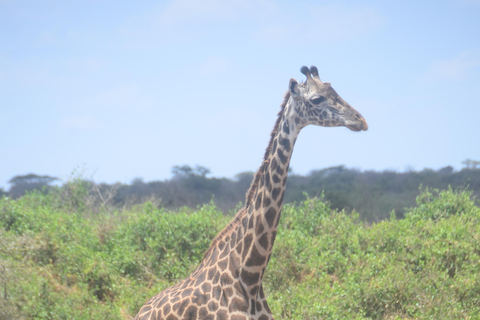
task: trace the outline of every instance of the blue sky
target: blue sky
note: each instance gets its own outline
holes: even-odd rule
[[[365,117],[369,125],[369,131],[356,133],[344,128],[305,127],[298,138],[291,165],[295,173],[306,174],[312,170],[341,164],[363,170],[420,170],[451,165],[458,170],[466,158],[480,160],[480,104],[477,96],[480,91],[480,0],[419,1],[279,1],[273,0],[87,1],[54,1],[0,0],[0,186],[8,190],[8,180],[18,174],[34,173],[67,179],[75,169],[98,182],[128,182],[139,176],[146,181],[168,179],[173,165],[200,165],[210,168],[214,176],[231,178],[239,172],[254,171],[258,168],[289,79],[305,80],[299,70],[302,65],[317,65],[322,80],[330,82],[339,94]]]

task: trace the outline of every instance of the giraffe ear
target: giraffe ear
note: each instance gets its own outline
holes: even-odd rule
[[[295,79],[291,78],[289,84],[289,90],[292,96],[297,96],[300,92],[298,87],[298,83]]]

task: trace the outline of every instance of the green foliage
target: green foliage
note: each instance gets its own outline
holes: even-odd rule
[[[85,178],[84,169],[78,167],[61,187],[55,187],[48,185],[54,177],[31,175],[12,177],[12,185],[7,195],[13,198],[17,198],[35,189],[43,193],[54,193],[58,207],[62,206],[62,210],[79,211],[95,214],[128,208],[149,201],[160,204],[166,209],[177,210],[185,206],[195,208],[214,200],[217,207],[226,214],[239,203],[245,201],[245,194],[252,181],[254,172],[245,172],[237,174],[234,179],[210,177],[210,169],[200,166],[181,165],[172,167],[172,178],[168,180],[144,182],[141,178],[134,178],[130,184],[97,184]],[[469,188],[474,196],[480,196],[480,170],[471,166],[456,172],[452,167],[445,167],[436,171],[429,169],[418,171],[399,172],[389,171],[378,172],[372,171],[361,171],[340,166],[313,171],[304,176],[293,174],[289,175],[285,197],[285,203],[299,202],[305,200],[305,193],[318,197],[322,196],[334,209],[351,211],[355,210],[363,221],[378,222],[389,218],[389,214],[393,209],[398,218],[403,218],[407,208],[415,205],[415,199],[419,194],[419,186],[424,185],[430,188],[445,189],[450,185],[456,188]],[[4,192],[0,188],[0,197]]]
[[[471,191],[462,191],[426,189],[417,198],[417,206],[406,210],[406,219],[398,219],[393,211],[390,219],[371,225],[363,224],[358,214],[332,209],[331,204],[311,197],[297,205],[284,206],[273,254],[265,274],[264,285],[270,306],[277,319],[477,319],[480,312],[480,210],[471,198]],[[213,203],[194,209],[186,208],[170,211],[147,202],[126,211],[110,211],[101,206],[101,202],[88,202],[91,195],[82,189],[83,180],[72,182],[71,200],[54,191],[48,194],[32,193],[18,199],[0,199],[0,319],[130,319],[147,299],[190,273],[200,261],[211,240],[229,221]]]

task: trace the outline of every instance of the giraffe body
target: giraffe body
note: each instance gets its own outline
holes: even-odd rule
[[[282,207],[290,160],[296,139],[301,129],[306,126],[312,124],[328,127],[337,126],[345,126],[354,131],[368,130],[365,119],[335,92],[329,83],[324,83],[319,79],[317,67],[302,67],[301,71],[307,76],[307,81],[300,84],[295,80],[291,80],[264,156],[264,160],[256,174],[246,197],[245,207],[241,209],[227,227],[216,236],[197,269],[187,278],[151,298],[141,309],[135,319],[142,320],[174,320],[187,319],[218,320],[224,319],[237,320],[270,320],[274,319],[268,306],[262,285],[263,276],[271,254],[276,235]]]

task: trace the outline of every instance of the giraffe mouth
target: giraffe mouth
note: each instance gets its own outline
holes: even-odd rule
[[[368,126],[365,120],[363,120],[363,121],[359,123],[351,124],[346,125],[347,128],[353,131],[357,132],[362,131],[366,131],[368,130]]]

